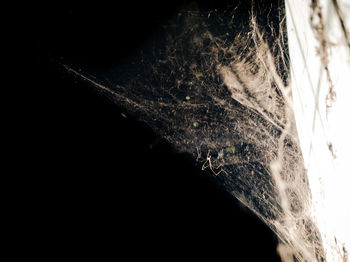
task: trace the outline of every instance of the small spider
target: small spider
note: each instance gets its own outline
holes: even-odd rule
[[[211,160],[210,149],[207,154],[206,160],[202,166],[202,170],[204,170],[209,167],[212,172],[213,172],[215,176],[218,176],[221,172],[225,172],[223,171],[225,170],[221,169],[220,170],[216,172],[214,169],[219,169],[222,165],[220,164],[219,166],[215,167],[213,167]]]

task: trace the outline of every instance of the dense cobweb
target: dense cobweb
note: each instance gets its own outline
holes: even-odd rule
[[[201,11],[194,8],[182,10],[168,23],[163,25],[163,30],[132,57],[128,65],[110,69],[109,71],[95,75],[87,70],[83,74],[70,66],[65,66],[69,70],[94,85],[114,100],[130,114],[145,122],[170,143],[180,152],[189,153],[201,168],[215,176],[228,192],[238,199],[265,222],[277,235],[280,240],[279,252],[286,260],[292,257],[298,261],[324,261],[324,256],[320,234],[311,216],[311,197],[306,173],[295,127],[289,83],[288,62],[284,13],[283,9],[274,10],[275,20],[268,21],[263,30],[252,13],[246,21],[239,20],[234,7],[219,11],[215,10]]]

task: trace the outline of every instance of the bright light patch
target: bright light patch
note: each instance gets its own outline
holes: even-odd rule
[[[349,169],[350,153],[350,126],[349,122],[350,106],[350,46],[347,37],[350,27],[350,6],[343,1],[332,1],[328,0],[314,1],[316,6],[311,7],[311,1],[297,0],[286,0],[289,49],[291,62],[291,82],[293,94],[294,111],[296,119],[297,128],[311,190],[314,218],[321,232],[326,258],[328,262],[348,261],[347,253],[350,248],[350,173]],[[336,99],[332,101],[328,100],[331,86],[336,94]]]

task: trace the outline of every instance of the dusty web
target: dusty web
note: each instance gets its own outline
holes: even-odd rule
[[[267,24],[262,25],[254,15],[240,14],[236,8],[230,7],[226,10],[213,10],[205,11],[193,8],[180,11],[173,20],[164,26],[162,31],[131,59],[131,62],[123,67],[114,68],[92,80],[88,72],[83,76],[72,68],[68,68],[94,85],[111,97],[131,114],[145,122],[168,141],[179,151],[191,154],[194,160],[217,179],[231,194],[243,203],[266,223],[279,236],[281,243],[279,249],[284,261],[323,261],[322,248],[319,232],[310,216],[310,192],[296,133],[291,101],[291,91],[288,85],[288,66],[284,12],[280,7],[275,10],[267,10],[269,17]]]

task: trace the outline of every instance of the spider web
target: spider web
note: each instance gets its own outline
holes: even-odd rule
[[[193,7],[181,10],[169,23],[163,25],[163,29],[141,49],[132,56],[127,64],[95,75],[93,71],[83,70],[83,75],[71,66],[65,66],[68,70],[95,86],[128,112],[147,124],[179,151],[190,154],[197,164],[218,180],[228,192],[238,199],[260,218],[276,233],[283,244],[280,248],[280,253],[291,253],[297,261],[323,261],[323,249],[319,232],[310,216],[311,196],[295,127],[295,123],[291,104],[291,90],[288,83],[289,75],[284,14],[284,10],[281,6],[248,14],[239,13],[234,5],[224,10],[200,10]]]

